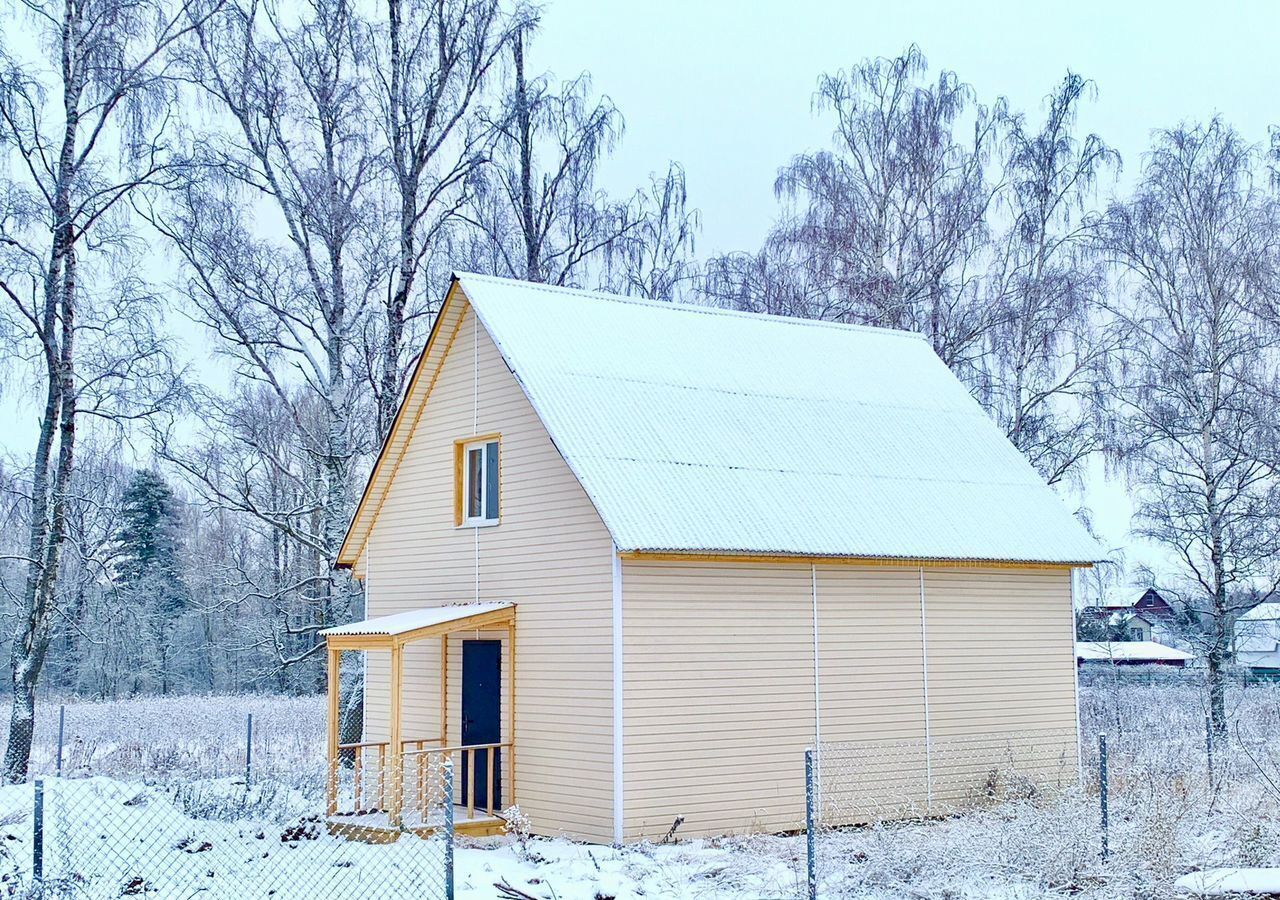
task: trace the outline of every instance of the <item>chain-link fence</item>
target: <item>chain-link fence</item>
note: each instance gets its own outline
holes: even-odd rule
[[[809,897],[836,896],[840,887],[829,882],[843,869],[841,829],[897,821],[948,816],[1009,801],[1046,797],[1078,783],[1080,767],[1075,729],[1046,730],[949,736],[893,741],[825,742],[806,752],[808,848],[807,859]]]
[[[1233,798],[1254,797],[1268,793],[1280,798],[1280,749],[1271,730],[1260,729],[1256,723],[1235,721],[1220,732],[1206,715],[1202,728],[1170,733],[1163,742],[1152,741],[1149,735],[1131,728],[1104,732],[1082,742],[1085,792],[1096,798],[1100,831],[1099,852],[1103,860],[1156,829],[1155,823],[1177,800],[1191,808],[1218,808]]]
[[[453,898],[453,765],[446,755],[411,752],[372,771],[347,759],[338,763],[317,783],[296,787],[260,779],[251,785],[226,779],[155,781],[118,777],[39,777],[25,784],[0,787],[0,897],[45,898],[271,898],[275,900],[338,898]]]
[[[1229,866],[1274,866],[1275,813],[1280,806],[1280,711],[1274,688],[1248,687],[1228,694],[1226,729],[1215,729],[1195,685],[1173,684],[1124,690],[1090,689],[1082,698],[1083,729],[1077,749],[1074,729],[892,742],[825,743],[806,752],[809,815],[807,890],[810,897],[860,897],[891,893],[884,885],[917,884],[923,891],[954,883],[979,884],[996,874],[1066,887],[1073,893],[1104,884],[1118,896],[1163,896],[1190,869]]]

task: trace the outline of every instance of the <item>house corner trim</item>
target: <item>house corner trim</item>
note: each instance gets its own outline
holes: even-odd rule
[[[622,845],[624,834],[624,758],[623,729],[624,725],[623,706],[623,587],[622,562],[616,544],[611,544],[612,593],[612,693],[613,755],[613,840],[616,845]]]

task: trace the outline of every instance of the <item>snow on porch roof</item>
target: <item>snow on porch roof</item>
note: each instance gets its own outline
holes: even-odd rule
[[[1097,544],[925,341],[907,332],[643,300],[460,273],[458,283],[622,551],[1084,563],[1100,558]]]
[[[321,636],[384,636],[393,637],[441,625],[458,622],[497,611],[514,608],[514,603],[497,601],[462,604],[413,610],[375,618],[322,630]]]

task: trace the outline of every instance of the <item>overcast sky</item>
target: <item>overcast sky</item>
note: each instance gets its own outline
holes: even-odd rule
[[[692,199],[704,215],[703,251],[757,247],[775,209],[772,186],[778,167],[796,152],[825,144],[831,125],[811,115],[811,99],[819,73],[844,68],[866,57],[896,55],[913,41],[921,46],[933,71],[949,68],[974,87],[983,102],[1005,95],[1015,110],[1039,113],[1042,99],[1069,69],[1097,82],[1098,98],[1083,111],[1081,126],[1097,132],[1123,154],[1126,180],[1135,174],[1152,129],[1220,114],[1251,140],[1266,141],[1268,126],[1279,121],[1277,45],[1280,41],[1280,4],[1269,2],[1140,2],[1133,0],[910,2],[865,3],[806,0],[769,4],[699,0],[602,3],[592,0],[549,0],[531,63],[565,77],[589,70],[597,91],[608,94],[626,116],[627,135],[608,170],[610,184],[621,190],[675,158],[687,168]]]
[[[1274,2],[1135,2],[1128,0],[915,2],[861,3],[808,0],[766,5],[724,0],[654,0],[607,4],[596,0],[548,0],[529,66],[567,78],[589,70],[596,91],[610,96],[626,117],[626,137],[604,170],[606,188],[625,195],[673,159],[685,165],[692,204],[703,213],[699,255],[758,247],[777,209],[771,188],[778,168],[795,153],[826,145],[831,123],[810,114],[816,78],[870,56],[896,55],[912,42],[921,45],[934,73],[948,67],[972,85],[983,103],[1003,94],[1014,109],[1038,116],[1044,95],[1071,69],[1097,82],[1098,96],[1082,110],[1081,128],[1098,132],[1124,156],[1123,187],[1136,175],[1152,129],[1220,114],[1252,141],[1265,142],[1269,125],[1280,121],[1275,45],[1280,39],[1280,7]],[[1102,479],[1097,466],[1085,499],[1110,544],[1130,543],[1132,561],[1157,562],[1154,552],[1127,540],[1130,508],[1123,485]],[[14,395],[0,401],[6,422],[0,442],[24,460],[32,450],[34,408],[14,410]]]

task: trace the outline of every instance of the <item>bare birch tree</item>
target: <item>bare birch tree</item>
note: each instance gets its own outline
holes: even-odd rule
[[[413,335],[412,324],[427,317],[432,307],[415,295],[415,286],[425,261],[440,257],[439,248],[470,195],[468,187],[486,158],[484,143],[489,135],[475,110],[491,71],[518,31],[532,24],[533,12],[521,6],[506,14],[497,0],[385,0],[386,20],[372,29],[375,57],[371,72],[376,80],[393,210],[395,263],[379,318],[370,318],[371,380],[377,411],[377,433],[380,439],[389,431],[412,354],[405,353]]]
[[[264,436],[247,389],[205,397],[199,413],[225,441],[252,451],[259,463],[246,469],[209,467],[180,447],[167,453],[209,502],[255,518],[296,546],[306,561],[304,577],[295,582],[305,601],[303,618],[277,622],[282,667],[314,659],[322,646],[317,631],[358,611],[358,591],[333,566],[352,507],[354,463],[372,442],[367,398],[361,392],[355,363],[360,325],[385,274],[382,227],[372,195],[380,164],[369,115],[367,32],[346,0],[320,0],[289,8],[248,0],[232,4],[196,31],[196,47],[187,59],[187,74],[211,103],[212,115],[194,143],[174,202],[149,209],[149,218],[179,252],[183,265],[183,290],[242,385],[260,384],[273,397],[273,414],[285,417],[306,465],[294,466]],[[252,477],[258,472],[287,473],[299,491],[285,505],[262,489],[272,483]],[[318,659],[311,668],[318,681],[321,668]]]
[[[700,293],[712,303],[728,308],[778,315],[839,321],[848,314],[843,302],[833,298],[826,282],[821,263],[797,250],[792,244],[767,239],[759,252],[732,252],[707,259],[699,286]]]
[[[603,287],[611,292],[669,301],[680,299],[682,294],[698,278],[698,269],[693,257],[700,220],[698,210],[689,208],[685,173],[681,166],[672,162],[663,176],[651,175],[649,186],[637,194],[635,227],[606,250]]]
[[[1178,599],[1203,624],[1210,711],[1215,731],[1226,732],[1225,677],[1237,594],[1273,596],[1280,578],[1280,487],[1277,480],[1277,353],[1280,335],[1261,318],[1280,285],[1280,229],[1275,202],[1257,183],[1259,154],[1226,125],[1216,120],[1206,125],[1184,126],[1158,133],[1132,200],[1110,207],[1103,245],[1123,271],[1130,298],[1116,309],[1133,333],[1125,351],[1125,379],[1120,392],[1127,413],[1124,425],[1130,437],[1129,462],[1137,495],[1137,531],[1167,548],[1183,569]]]
[[[592,101],[590,79],[584,74],[554,90],[547,75],[530,78],[526,71],[526,52],[530,29],[523,28],[511,43],[512,65],[500,115],[492,118],[491,162],[481,170],[475,194],[465,214],[478,233],[470,254],[474,266],[497,275],[561,285],[580,285],[586,279],[586,269],[637,227],[638,215],[633,200],[613,201],[596,183],[599,164],[623,133],[623,117],[607,98]]]
[[[38,437],[31,468],[26,577],[11,654],[12,696],[5,778],[21,781],[29,763],[36,690],[49,645],[57,604],[57,585],[67,533],[68,499],[76,464],[77,428],[86,417],[122,421],[147,416],[170,395],[173,385],[164,344],[150,326],[155,298],[131,278],[109,271],[110,261],[129,248],[125,205],[138,193],[168,177],[167,128],[174,99],[170,51],[194,26],[190,8],[158,0],[26,0],[23,5],[46,58],[32,62],[0,49],[0,141],[16,174],[4,187],[12,200],[0,243],[5,259],[0,289],[33,349],[43,395]]]
[[[941,358],[965,379],[984,351],[983,338],[991,323],[991,313],[979,290],[983,255],[988,239],[987,213],[998,187],[985,174],[1003,114],[1003,100],[992,109],[977,103],[973,90],[952,72],[943,71],[934,83],[926,83],[927,61],[914,45],[898,58],[865,61],[846,71],[821,77],[814,108],[834,115],[836,123],[831,150],[797,156],[780,174],[775,190],[795,208],[770,235],[774,255],[806,273],[809,289],[796,297],[814,305],[791,313],[906,329],[924,334]]]
[[[1108,367],[1123,331],[1103,312],[1109,288],[1103,261],[1094,244],[1090,201],[1099,179],[1119,166],[1119,156],[1094,133],[1079,138],[1075,132],[1077,108],[1091,83],[1070,73],[1047,98],[1047,118],[1033,130],[1021,114],[1007,117],[1004,205],[1010,225],[996,244],[992,267],[984,291],[995,314],[986,336],[988,347],[976,388],[980,399],[1015,444],[1051,485],[1076,473],[1085,457],[1107,446],[1109,382]]]

